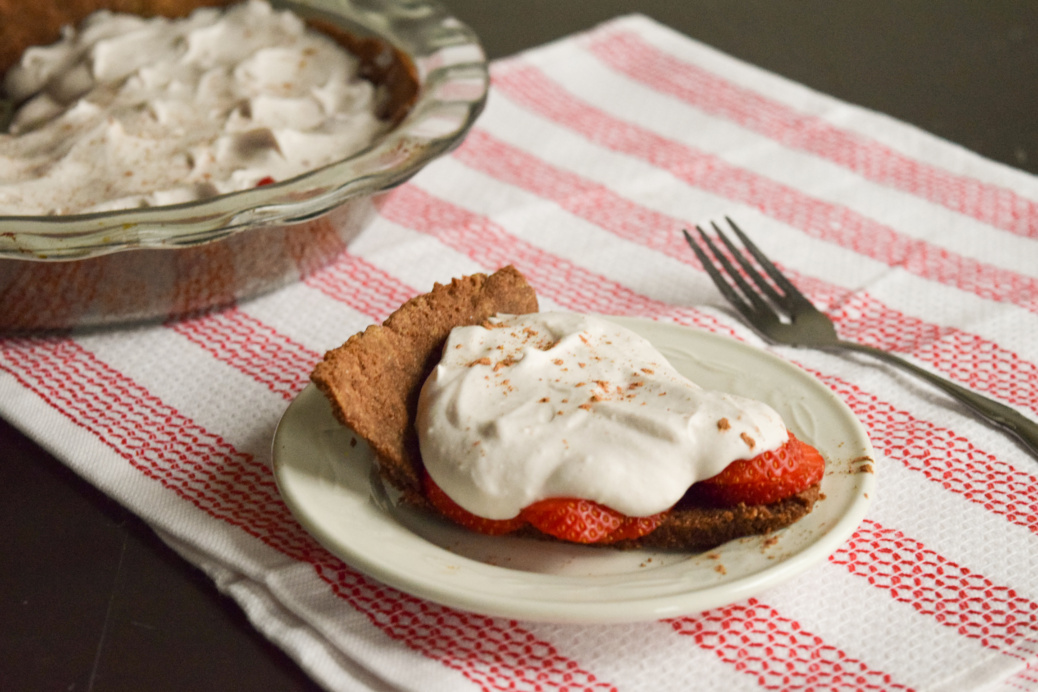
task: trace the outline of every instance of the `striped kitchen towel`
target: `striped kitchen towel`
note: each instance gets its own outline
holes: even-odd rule
[[[1038,690],[1038,461],[1007,437],[918,381],[864,358],[767,346],[730,311],[682,239],[681,228],[730,215],[833,317],[842,336],[893,351],[1038,419],[1038,181],[884,116],[836,100],[726,56],[640,16],[628,16],[494,64],[489,105],[462,147],[379,200],[377,216],[333,264],[301,282],[237,306],[181,321],[63,335],[0,339],[0,414],[91,482],[146,519],[164,539],[240,604],[255,625],[328,689],[499,690]],[[866,427],[877,454],[878,493],[854,534],[822,563],[747,600],[662,620],[601,625],[512,620],[458,610],[396,590],[335,558],[300,526],[281,499],[271,469],[271,441],[276,425],[323,353],[439,281],[508,264],[526,274],[545,308],[641,317],[725,334],[797,364],[831,389]]]

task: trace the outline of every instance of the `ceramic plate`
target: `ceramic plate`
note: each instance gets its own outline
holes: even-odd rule
[[[702,554],[617,550],[474,534],[421,512],[395,506],[374,472],[371,450],[334,419],[324,397],[310,384],[291,404],[279,424],[273,443],[274,471],[281,494],[298,521],[330,551],[356,569],[408,593],[449,606],[488,615],[527,620],[578,623],[628,622],[684,615],[742,600],[796,576],[834,552],[863,519],[875,485],[875,455],[863,427],[843,402],[815,378],[781,359],[730,339],[699,330],[629,318],[609,318],[647,337],[679,371],[706,387],[761,399],[775,408],[798,436],[814,444],[828,460],[820,500],[808,517],[770,536],[739,539]]]

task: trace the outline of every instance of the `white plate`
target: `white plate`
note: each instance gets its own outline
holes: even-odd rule
[[[609,318],[647,337],[679,371],[706,387],[759,398],[774,406],[797,436],[814,444],[828,460],[821,499],[806,518],[770,536],[740,539],[703,554],[613,550],[524,539],[481,536],[416,511],[394,506],[374,473],[372,452],[334,419],[323,396],[311,384],[290,405],[276,430],[273,446],[274,471],[281,494],[298,521],[328,550],[358,570],[411,594],[450,606],[488,615],[528,620],[577,623],[610,623],[647,620],[688,614],[738,601],[794,577],[834,552],[862,521],[875,485],[875,456],[864,429],[844,403],[815,378],[783,360],[730,339],[694,329],[628,318]]]

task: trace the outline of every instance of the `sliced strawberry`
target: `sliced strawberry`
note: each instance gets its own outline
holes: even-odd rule
[[[739,460],[732,463],[716,476],[699,482],[694,487],[695,496],[718,504],[733,505],[741,502],[750,505],[769,504],[790,497],[820,481],[824,473],[824,459],[816,449],[798,439],[791,433],[788,442],[775,451],[766,452],[747,460]]]
[[[571,542],[582,543],[610,543],[620,540],[637,538],[647,534],[656,528],[662,520],[663,513],[647,517],[629,517],[590,500],[558,499],[548,499],[534,503],[523,510],[517,518],[503,520],[487,519],[468,512],[453,500],[426,474],[424,478],[424,489],[427,499],[443,516],[467,529],[488,535],[503,535],[511,533],[528,524],[532,525],[543,533]]]
[[[541,532],[563,540],[578,543],[595,543],[604,540],[623,525],[626,517],[622,514],[593,501],[567,498],[553,498],[536,502],[527,507],[519,515]]]
[[[646,517],[633,517],[625,516],[622,524],[599,543],[606,544],[614,543],[623,540],[635,539],[649,534],[659,526],[668,512],[664,512]]]
[[[511,533],[525,525],[526,521],[519,516],[511,519],[501,520],[487,519],[468,512],[447,495],[431,478],[428,474],[424,474],[424,488],[425,496],[430,502],[443,516],[465,528],[484,534],[495,536]]]
[[[594,501],[568,498],[555,498],[538,501],[525,508],[517,517],[505,520],[486,519],[470,513],[455,502],[426,474],[423,479],[426,498],[445,517],[468,529],[488,535],[502,535],[511,533],[529,524],[543,533],[568,542],[607,544],[641,537],[655,531],[668,512],[645,517],[629,517]],[[791,432],[788,442],[775,451],[763,453],[751,459],[734,461],[718,475],[694,484],[693,493],[695,498],[723,505],[734,505],[741,502],[751,505],[769,504],[787,498],[819,482],[824,474],[824,459],[816,449],[798,439]]]

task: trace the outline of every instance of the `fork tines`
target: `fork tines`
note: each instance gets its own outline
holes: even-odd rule
[[[766,280],[745,254],[721,229],[716,223],[711,222],[715,237],[721,241],[721,247],[699,224],[695,227],[699,238],[694,238],[687,230],[683,231],[686,239],[710,277],[726,299],[742,312],[768,309],[758,291],[763,291],[772,303],[779,304],[782,300],[775,287]],[[744,247],[760,262],[760,252],[732,221],[725,218]],[[750,286],[746,279],[753,281],[758,290]]]
[[[683,231],[687,241],[723,296],[750,321],[764,319],[767,314],[779,313],[780,319],[788,317],[801,301],[807,302],[795,287],[781,274],[777,268],[731,219],[724,217],[742,247],[737,246],[716,223],[711,222],[715,237],[720,241],[720,246],[699,224],[695,227],[699,237],[693,237],[687,230]]]

